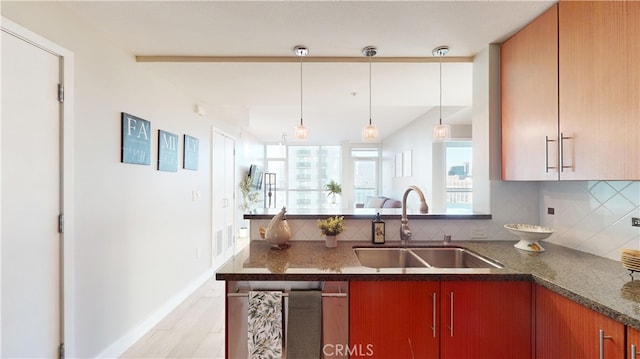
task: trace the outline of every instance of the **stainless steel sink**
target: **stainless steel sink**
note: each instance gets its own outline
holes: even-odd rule
[[[412,248],[411,251],[416,255],[428,263],[433,267],[442,268],[502,268],[502,265],[485,257],[464,248],[458,247],[435,247],[431,248]]]
[[[362,266],[374,268],[398,268],[421,267],[425,268],[429,267],[442,268],[503,268],[500,264],[476,253],[461,247],[416,247],[404,248],[382,247],[355,247],[354,250],[356,255]]]
[[[429,265],[409,250],[404,248],[381,248],[366,247],[362,248],[354,248],[356,255],[362,266],[374,268],[397,268],[420,267],[429,267]]]

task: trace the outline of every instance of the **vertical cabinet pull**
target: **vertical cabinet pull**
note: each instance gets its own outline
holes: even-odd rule
[[[564,163],[564,140],[569,139],[571,139],[571,137],[566,137],[561,131],[560,135],[559,140],[560,138],[559,147],[560,159],[560,163],[559,167],[561,172],[563,172],[565,168],[573,168],[573,166],[565,166]]]
[[[450,336],[453,337],[454,335],[454,294],[452,291],[450,294],[450,328],[449,326],[450,332]]]
[[[436,317],[437,313],[436,311],[437,307],[436,302],[437,304],[437,297],[435,291],[432,295],[432,312],[433,310],[432,328],[433,338],[436,338],[436,321],[437,323]]]
[[[545,136],[545,171],[548,173],[550,169],[557,169],[557,167],[555,166],[549,166],[549,143],[552,142],[556,142],[556,140],[554,139],[549,140],[549,136]]]
[[[610,336],[605,336],[604,334],[604,330],[600,329],[599,332],[599,359],[604,359],[604,339],[612,339],[612,337]]]
[[[632,344],[631,347],[631,359],[634,359],[635,358],[637,354],[636,353],[636,348],[635,344]]]

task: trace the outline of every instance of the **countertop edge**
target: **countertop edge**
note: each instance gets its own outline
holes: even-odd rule
[[[216,280],[233,281],[244,281],[248,280],[265,281],[340,281],[363,280],[370,281],[393,280],[429,280],[452,281],[456,280],[501,281],[526,281],[536,284],[612,319],[624,325],[640,330],[640,317],[632,316],[636,309],[629,310],[630,303],[635,308],[640,301],[626,299],[624,304],[613,301],[610,306],[597,299],[598,295],[588,291],[578,285],[569,285],[561,279],[549,279],[535,273],[530,270],[512,267],[502,259],[492,255],[491,250],[482,251],[483,243],[462,242],[453,244],[464,246],[487,257],[505,264],[505,268],[487,273],[342,273],[328,270],[306,273],[302,272],[294,273],[283,273],[247,272],[238,273],[226,271],[216,272],[215,276]],[[562,251],[592,256],[587,254],[559,246],[555,246]],[[616,262],[601,257],[593,256],[596,261],[607,261]],[[248,247],[242,260],[248,258]],[[219,268],[227,267],[233,258]],[[599,283],[591,283],[590,286],[599,287]],[[621,274],[616,271],[613,275]],[[619,306],[620,310],[613,307]],[[625,310],[630,313],[625,314]]]

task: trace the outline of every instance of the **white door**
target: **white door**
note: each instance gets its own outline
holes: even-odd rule
[[[56,357],[62,334],[61,328],[60,291],[61,284],[60,257],[60,235],[58,231],[58,215],[60,211],[61,166],[60,155],[60,104],[57,100],[57,86],[60,78],[59,61],[58,57],[2,31],[2,46],[1,79],[2,93],[1,130],[1,224],[2,348],[2,358],[49,358]]]
[[[235,141],[231,138],[219,132],[214,130],[213,135],[212,177],[213,213],[212,221],[213,225],[212,262],[214,268],[223,263],[233,255],[235,240],[234,220],[235,208]]]

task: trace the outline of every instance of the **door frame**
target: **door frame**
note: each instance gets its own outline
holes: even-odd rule
[[[74,83],[73,79],[74,57],[71,51],[23,27],[4,17],[1,17],[0,26],[1,31],[16,37],[58,57],[60,65],[60,82],[64,84],[64,100],[60,107],[60,171],[61,175],[60,184],[60,213],[64,215],[64,233],[60,234],[60,267],[61,272],[60,285],[60,340],[65,346],[65,356],[70,357],[75,357],[74,321],[73,304],[74,300],[73,271],[74,267],[73,252],[74,237],[73,188],[73,154],[74,143],[73,138],[74,110]],[[2,347],[1,334],[0,336],[0,352]],[[0,230],[2,224],[0,219]]]

